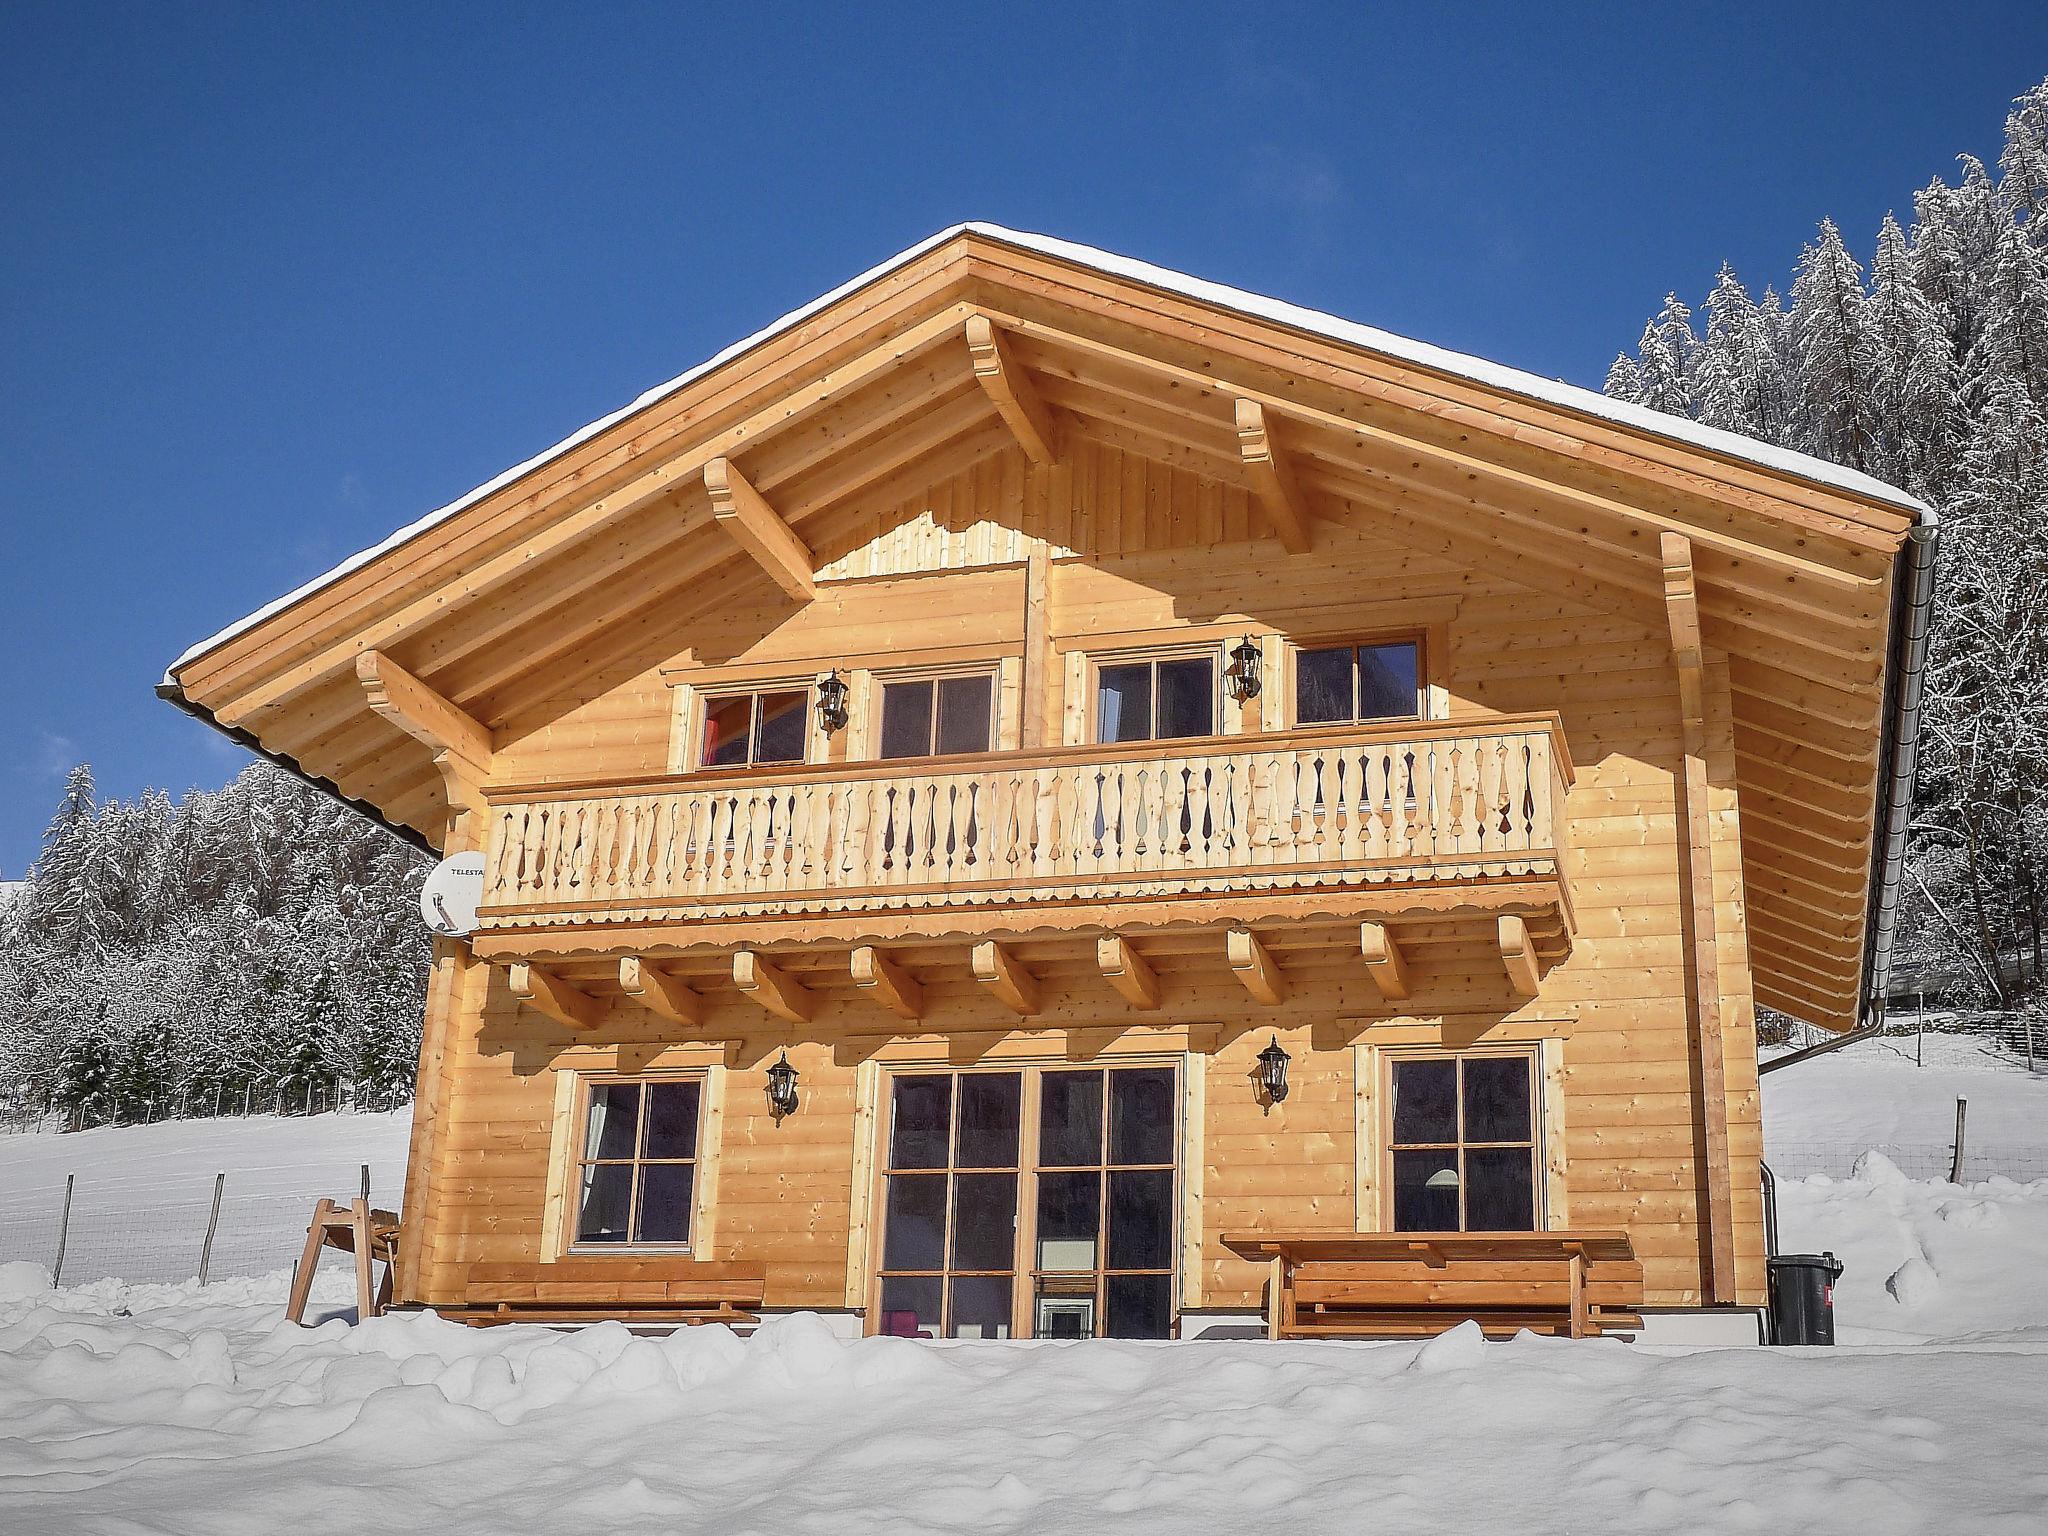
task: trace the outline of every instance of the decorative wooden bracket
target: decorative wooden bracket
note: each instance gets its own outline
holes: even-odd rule
[[[492,736],[486,727],[384,653],[368,649],[356,658],[356,675],[371,710],[428,748],[442,777],[451,809],[476,812],[483,807],[479,786],[489,776],[493,752]]]
[[[603,1000],[581,991],[542,969],[525,962],[514,962],[507,968],[510,991],[524,1003],[574,1031],[582,1032],[596,1029],[605,1019],[608,1009]]]
[[[1393,1001],[1409,997],[1410,985],[1406,958],[1391,931],[1382,923],[1367,920],[1361,924],[1361,950],[1367,968],[1383,997]]]
[[[1306,553],[1312,546],[1310,513],[1292,470],[1275,443],[1263,406],[1259,402],[1239,397],[1235,403],[1235,418],[1242,462],[1252,477],[1255,494],[1284,547],[1291,553]]]
[[[1522,997],[1535,997],[1540,990],[1534,946],[1525,921],[1520,915],[1506,914],[1498,919],[1498,945],[1511,991]]]
[[[909,973],[873,946],[855,947],[851,954],[851,975],[856,986],[872,991],[877,1001],[902,1018],[914,1021],[922,1016],[924,1005],[922,987]]]
[[[740,469],[722,456],[705,464],[704,480],[715,518],[789,596],[799,601],[810,601],[814,595],[815,559],[807,546],[752,485]]]
[[[1264,943],[1249,929],[1232,929],[1227,931],[1226,950],[1229,964],[1250,995],[1256,1000],[1268,1006],[1277,1006],[1285,1002],[1288,990],[1285,979]]]
[[[1037,465],[1050,466],[1058,458],[1059,440],[1058,427],[989,317],[975,313],[965,320],[966,337],[975,375],[1025,454]]]
[[[660,1017],[671,1022],[694,1028],[702,1025],[705,1005],[703,997],[679,980],[658,970],[638,957],[627,957],[620,960],[619,979],[622,991]]]
[[[1097,961],[1102,974],[1135,1010],[1148,1011],[1159,1009],[1162,996],[1161,984],[1155,969],[1122,935],[1101,936],[1097,944]]]
[[[1041,1010],[1042,990],[1039,979],[1023,967],[1006,948],[994,941],[983,941],[973,946],[972,969],[977,980],[988,986],[995,997],[1021,1016],[1030,1016]]]
[[[736,987],[769,1012],[792,1023],[807,1023],[815,1012],[818,1000],[815,994],[789,976],[767,959],[751,949],[739,949],[734,954],[733,971]]]

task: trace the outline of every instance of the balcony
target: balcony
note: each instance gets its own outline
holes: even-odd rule
[[[1465,908],[1486,908],[1489,889],[1529,896],[1569,929],[1561,859],[1571,762],[1555,715],[1443,722],[1388,722],[1181,741],[1078,746],[949,758],[710,771],[634,781],[497,787],[487,791],[491,812],[481,924],[484,933],[544,929],[599,942],[609,930],[662,928],[665,943],[745,942],[798,918],[796,938],[859,938],[880,918],[914,917],[918,930],[938,935],[966,926],[1075,924],[1074,907],[1158,908],[1160,922],[1190,898],[1219,899],[1247,919],[1276,898],[1321,898],[1319,909],[1341,913],[1416,910],[1424,890]]]

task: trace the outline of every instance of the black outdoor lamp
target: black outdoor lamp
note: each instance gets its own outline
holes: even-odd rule
[[[1257,1058],[1259,1087],[1270,1104],[1285,1100],[1288,1092],[1287,1073],[1291,1057],[1278,1045],[1276,1035]]]
[[[797,1084],[799,1074],[789,1062],[785,1049],[777,1062],[767,1069],[767,1094],[772,1117],[777,1124],[797,1107]]]
[[[1258,643],[1248,634],[1228,652],[1231,664],[1226,673],[1229,691],[1234,700],[1241,702],[1257,698],[1260,694],[1262,657]]]
[[[847,701],[849,690],[835,668],[826,677],[819,679],[816,685],[818,717],[822,727],[828,735],[844,728],[848,720]]]

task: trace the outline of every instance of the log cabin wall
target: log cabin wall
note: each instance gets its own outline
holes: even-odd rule
[[[1003,739],[1075,740],[1086,723],[1077,653],[1249,633],[1294,638],[1414,631],[1424,636],[1435,706],[1451,718],[1558,710],[1579,772],[1568,802],[1576,943],[1528,1001],[1508,991],[1497,950],[1450,930],[1414,947],[1410,997],[1385,1000],[1352,948],[1273,943],[1291,992],[1283,1007],[1254,1003],[1226,964],[1219,938],[1173,940],[1160,1010],[1131,1013],[1090,962],[1017,951],[1045,981],[1045,1006],[1026,1031],[969,973],[966,943],[904,949],[926,992],[924,1020],[900,1025],[867,998],[831,993],[811,1024],[791,1028],[729,993],[713,998],[712,1021],[746,1034],[734,1049],[670,1044],[658,1019],[631,1011],[589,1044],[515,1001],[500,970],[478,966],[435,996],[455,1020],[432,1110],[440,1119],[420,1251],[417,1299],[454,1302],[469,1262],[546,1257],[560,1238],[565,1071],[717,1068],[714,1194],[703,1201],[703,1251],[766,1264],[770,1307],[860,1304],[875,1073],[890,1064],[1155,1057],[1182,1063],[1185,1125],[1183,1308],[1254,1309],[1264,1275],[1216,1243],[1226,1228],[1379,1226],[1377,1042],[1542,1041],[1551,1226],[1626,1227],[1645,1261],[1648,1305],[1695,1305],[1705,1297],[1703,1131],[1687,1017],[1682,923],[1679,695],[1668,634],[1364,532],[1369,513],[1319,522],[1314,553],[1288,557],[1264,532],[1243,491],[1091,441],[1055,470],[1031,469],[1015,451],[861,500],[817,533],[818,600],[795,608],[757,579],[710,614],[610,642],[626,660],[555,695],[539,687],[500,732],[496,778],[538,781],[664,773],[678,760],[678,694],[701,681],[813,676],[842,658],[1022,656],[1034,548],[1043,548],[1045,657],[1008,678]],[[1727,668],[1711,655],[1706,671],[1715,902],[1727,1084],[1736,1300],[1762,1301],[1760,1133]],[[1271,1036],[1293,1054],[1292,1095],[1266,1111],[1251,1092],[1252,1059]],[[801,1076],[801,1107],[778,1125],[767,1115],[764,1069],[785,1045]],[[1260,729],[1283,700],[1279,686],[1227,728]],[[835,755],[859,746],[858,725],[827,744]],[[858,710],[870,665],[853,665]]]

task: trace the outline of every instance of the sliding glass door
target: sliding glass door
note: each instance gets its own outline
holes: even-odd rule
[[[883,1148],[882,1231],[876,1302],[880,1332],[927,1337],[1166,1337],[1171,1333],[1177,1228],[1178,1075],[1172,1066],[907,1072],[891,1078]]]

